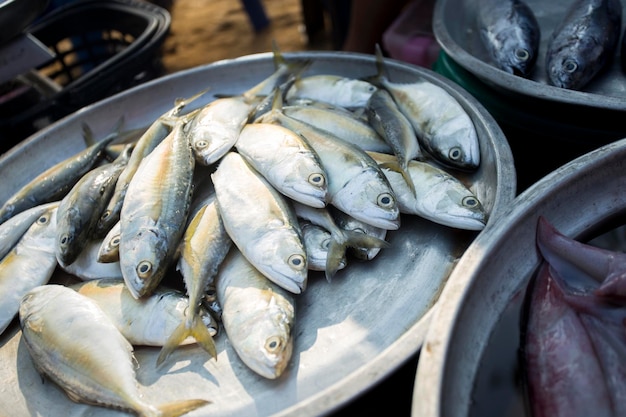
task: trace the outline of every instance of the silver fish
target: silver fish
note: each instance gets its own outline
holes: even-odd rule
[[[96,260],[101,263],[119,262],[119,247],[121,231],[121,222],[119,221],[113,225],[109,231],[100,241],[100,247],[98,251]]]
[[[254,115],[257,107],[266,95],[281,83],[285,82],[285,78],[300,71],[305,67],[309,65],[309,61],[297,61],[287,62],[275,47],[274,54],[275,70],[269,76],[239,95],[219,97],[200,109],[192,119],[188,131],[189,139],[198,163],[204,165],[210,165],[216,162],[234,146],[241,131]]]
[[[329,131],[340,138],[356,145],[363,150],[390,153],[394,152],[390,146],[373,128],[367,121],[358,116],[354,113],[343,108],[329,105],[322,106],[317,102],[305,102],[299,101],[296,103],[283,106],[282,110],[286,115],[296,119],[316,126],[319,128]]]
[[[377,90],[376,86],[367,81],[331,74],[317,74],[297,78],[286,92],[285,99],[287,103],[304,98],[327,103],[340,107],[351,108],[360,108],[364,107],[372,94]]]
[[[225,228],[233,242],[252,264],[262,273],[278,285],[294,293],[300,293],[306,288],[307,278],[307,259],[301,232],[295,214],[286,197],[281,194],[272,186],[237,153],[230,152],[222,158],[216,170],[212,175],[219,211]]]
[[[183,131],[185,122],[180,120],[169,135],[143,160],[129,185],[120,214],[120,233],[119,255],[123,276],[132,294],[137,298],[147,295],[160,283],[167,269],[174,261],[174,255],[184,231],[192,195],[192,183],[195,161],[186,136]]]
[[[327,200],[327,183],[326,174],[318,155],[305,139],[291,130],[279,125],[267,123],[253,123],[245,126],[240,134],[235,146],[239,154],[279,191],[292,199],[316,207],[325,207]]]
[[[325,268],[324,268],[326,279],[330,282],[336,273],[345,262],[345,256],[347,248],[381,248],[390,247],[389,243],[382,239],[356,231],[343,229],[338,226],[329,211],[329,208],[315,208],[294,202],[295,212],[299,219],[303,219],[326,229],[331,235],[331,240],[329,245]]]
[[[58,203],[51,205],[34,220],[12,249],[0,260],[0,334],[6,329],[18,312],[20,301],[23,295],[36,286],[46,284],[50,279],[57,265],[55,253],[55,236],[56,214]]]
[[[114,161],[95,168],[84,174],[80,179],[68,192],[60,202],[57,213],[57,242],[56,249],[57,259],[61,265],[69,265],[76,259],[88,240],[94,235],[96,225],[114,190],[116,182],[120,174],[124,169],[132,152],[132,145],[128,145],[125,151]]]
[[[181,324],[187,321],[188,311],[190,306],[188,297],[180,291],[160,286],[150,295],[138,300],[133,297],[122,279],[97,279],[74,284],[69,286],[80,294],[93,300],[102,310],[116,327],[133,346],[162,346],[162,354],[165,347],[173,343],[174,347],[191,344],[196,342],[212,356],[216,358],[216,350],[213,340],[218,331],[218,325],[208,311],[199,305],[195,313],[198,320],[184,337],[179,337],[176,333]],[[169,355],[160,354],[156,364],[161,364]]]
[[[370,124],[390,146],[394,155],[397,157],[398,163],[402,169],[401,172],[410,188],[415,192],[415,187],[410,176],[407,173],[409,161],[421,157],[421,153],[418,139],[411,123],[399,109],[388,91],[380,89],[371,96],[365,109]]]
[[[94,301],[65,286],[49,284],[36,287],[24,296],[20,305],[19,314],[23,340],[38,371],[52,380],[74,401],[132,412],[139,416],[179,416],[208,404],[208,400],[198,399],[186,400],[155,406],[144,401],[135,375],[133,347]]]
[[[330,212],[336,223],[341,229],[365,234],[379,240],[384,241],[387,235],[387,229],[376,227],[356,219],[339,210],[330,207]],[[363,260],[371,260],[375,258],[386,245],[381,245],[379,246],[356,246],[348,248],[348,252],[358,259]]]
[[[56,202],[47,203],[36,206],[19,213],[9,219],[0,225],[0,259],[4,258],[7,253],[12,250],[15,245],[36,220],[50,208],[54,206],[58,206],[59,202],[55,201]]]
[[[62,199],[78,180],[98,162],[106,146],[114,140],[116,136],[110,135],[80,152],[55,164],[51,167],[46,169],[18,190],[0,207],[0,224],[4,222],[11,217],[29,208],[45,203]]]
[[[621,33],[622,7],[620,0],[577,0],[572,2],[560,24],[555,28],[548,43],[546,55],[546,65],[549,84],[559,87],[576,90],[582,89],[613,59]]]
[[[187,99],[177,99],[173,108],[160,116],[154,121],[150,125],[137,140],[134,147],[133,152],[123,172],[120,174],[113,193],[96,226],[96,237],[104,236],[119,220],[121,208],[129,185],[141,162],[171,131],[177,117],[184,108],[191,102],[203,95],[208,90],[204,90]]]
[[[222,322],[229,340],[239,357],[251,370],[268,379],[275,379],[281,376],[288,365],[293,351],[293,329],[295,321],[295,298],[291,293],[269,280],[254,267],[239,250],[233,248],[220,267],[216,280],[217,298],[223,310]]]
[[[377,51],[377,60],[378,74],[372,78],[374,83],[379,84],[390,93],[400,110],[412,124],[422,149],[444,165],[461,170],[470,171],[476,170],[480,164],[480,143],[475,126],[471,118],[460,103],[445,89],[427,80],[420,77],[414,82],[393,82],[384,75],[384,58],[378,46]]]
[[[479,28],[481,40],[493,64],[498,68],[511,74],[528,77],[536,62],[539,51],[539,45],[541,34],[541,30],[535,15],[531,8],[522,0],[479,0],[476,4],[477,27]]]
[[[232,241],[225,229],[218,211],[214,193],[212,194],[196,212],[187,226],[180,244],[180,253],[177,264],[177,269],[183,277],[189,302],[189,308],[184,319],[173,334],[170,342],[164,347],[159,359],[159,363],[169,355],[169,351],[178,345],[180,341],[188,337],[200,323],[201,319],[202,305],[204,296],[207,290],[212,283],[219,267],[232,245]]]
[[[300,224],[307,253],[308,263],[309,270],[318,271],[324,271],[327,269],[328,255],[332,239],[331,233],[325,228],[306,220],[300,220]],[[339,263],[336,270],[340,270],[346,267],[347,263],[347,259],[344,257]]]
[[[328,182],[329,202],[341,210],[367,223],[390,230],[398,230],[400,221],[398,208],[396,200],[388,181],[378,165],[366,152],[356,146],[333,135],[329,132],[287,116],[280,111],[280,107],[276,106],[271,112],[264,116],[262,120],[271,123],[278,123],[302,135],[308,141],[319,156],[327,173]]]
[[[395,156],[386,154],[369,152],[372,157],[381,164],[381,168],[388,179],[397,198],[401,213],[416,215],[446,226],[468,230],[482,230],[485,226],[488,219],[488,214],[475,193],[453,175],[433,164],[422,161],[410,161],[408,171],[415,187],[415,192],[410,189],[403,176],[396,170],[388,168],[394,162]]]

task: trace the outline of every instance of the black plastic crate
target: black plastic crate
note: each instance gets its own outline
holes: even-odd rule
[[[79,0],[54,9],[25,30],[54,52],[54,57],[27,75],[0,87],[0,97],[3,93],[4,100],[0,99],[0,138],[10,131],[10,139],[2,138],[3,147],[7,149],[7,141],[19,141],[42,127],[94,102],[163,74],[161,59],[161,47],[170,26],[171,18],[167,9],[142,0]],[[23,93],[14,93],[22,89]]]

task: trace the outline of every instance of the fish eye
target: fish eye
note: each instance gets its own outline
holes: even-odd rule
[[[283,339],[278,336],[271,336],[266,340],[265,344],[265,348],[268,352],[273,353],[279,352],[282,348],[283,344]]]
[[[467,196],[462,199],[462,205],[466,207],[473,208],[478,206],[479,204],[478,200],[475,197],[471,196]]]
[[[331,240],[329,237],[328,239],[324,239],[321,244],[322,248],[324,249],[328,249],[330,245]]]
[[[101,219],[104,220],[108,219],[111,214],[111,211],[109,210],[107,210],[102,214]]]
[[[448,157],[453,161],[457,161],[461,159],[462,155],[462,152],[460,148],[458,147],[454,147],[450,149],[448,153]]]
[[[48,214],[44,214],[37,219],[37,223],[41,225],[44,225],[48,223],[50,219],[50,217]]]
[[[521,48],[515,50],[515,57],[520,60],[522,61],[526,61],[530,58],[530,54],[528,50]]]
[[[571,73],[575,72],[578,68],[578,66],[576,62],[570,59],[569,59],[564,62],[563,67],[566,72]]]
[[[324,175],[319,173],[313,173],[315,174],[311,174],[308,178],[309,183],[311,183],[311,184],[319,187],[323,187],[326,183]]]
[[[110,244],[113,247],[115,247],[119,246],[120,242],[120,237],[121,236],[117,235],[115,237],[111,239]]]
[[[389,193],[383,193],[378,196],[377,201],[378,206],[382,207],[383,208],[389,208],[394,206],[395,202],[394,196]]]
[[[152,270],[152,263],[148,261],[141,261],[137,266],[136,271],[139,277],[143,279],[144,279],[149,277]]]
[[[68,245],[70,240],[70,236],[68,234],[64,234],[60,237],[59,242],[59,244],[62,246],[66,246]]]
[[[306,266],[306,261],[303,255],[295,254],[289,257],[288,260],[289,265],[295,270],[300,271],[298,270],[303,270]]]
[[[195,147],[199,150],[201,150],[207,147],[208,145],[208,141],[204,140],[197,140],[199,141],[195,142]]]

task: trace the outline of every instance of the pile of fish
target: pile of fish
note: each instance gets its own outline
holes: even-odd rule
[[[523,355],[530,408],[534,417],[547,416],[555,417],[596,416],[616,417],[626,415],[626,336],[623,323],[626,318],[626,254],[576,241],[560,233],[547,219],[540,217],[537,228],[537,244],[543,260],[528,292],[526,325],[524,331]]]
[[[112,133],[40,174],[0,206],[0,332],[18,316],[23,337],[37,368],[57,383],[75,400],[152,416],[154,406],[142,402],[136,388],[131,362],[133,346],[162,346],[156,365],[164,363],[172,351],[182,344],[197,343],[213,358],[218,358],[213,339],[222,327],[242,362],[262,377],[274,379],[281,375],[291,359],[297,296],[305,292],[311,271],[322,271],[328,281],[354,260],[369,261],[388,246],[387,232],[401,229],[401,215],[419,216],[448,227],[478,231],[486,225],[488,214],[475,194],[454,173],[475,171],[480,165],[479,139],[470,116],[448,91],[421,78],[412,83],[395,83],[384,75],[384,58],[378,50],[377,69],[369,79],[356,79],[327,74],[305,75],[309,60],[287,60],[275,50],[275,72],[248,90],[233,96],[218,96],[207,104],[184,112],[205,90],[190,98],[177,100],[172,107],[132,140],[120,141],[121,124]],[[102,373],[101,343],[107,343],[106,353],[116,355],[115,379]],[[199,399],[163,406],[176,416],[208,403]],[[65,286],[50,281],[58,267],[79,281]],[[179,277],[180,287],[163,278]]]
[[[621,55],[623,60],[626,44],[619,45],[619,40],[622,34],[622,5],[620,0],[574,0],[564,12],[562,19],[550,35],[545,56],[545,65],[549,84],[566,89],[580,90],[605,69],[617,55]],[[477,19],[481,40],[495,66],[514,75],[528,77],[533,69],[538,58],[540,41],[542,32],[533,10],[522,0],[480,0],[477,4]]]

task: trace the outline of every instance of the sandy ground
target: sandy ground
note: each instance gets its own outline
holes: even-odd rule
[[[232,58],[255,53],[271,51],[274,39],[282,52],[318,49],[331,49],[331,42],[325,36],[325,31],[309,43],[304,25],[300,0],[265,0],[261,3],[270,22],[266,28],[258,32],[254,28],[242,2],[235,0],[174,0],[168,8],[172,18],[170,32],[164,42],[162,61],[166,71],[170,73],[223,59]]]

